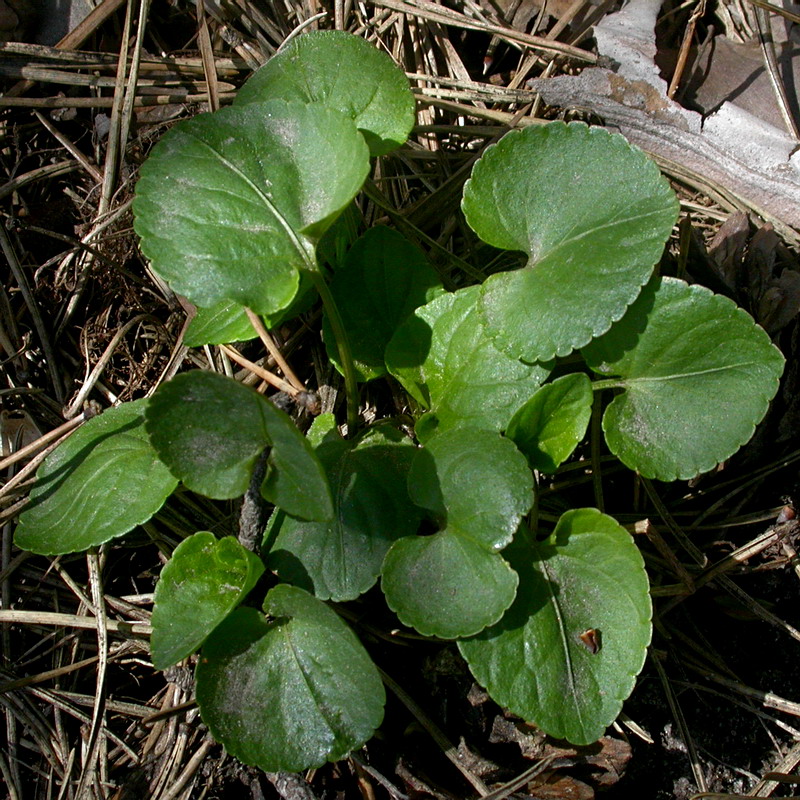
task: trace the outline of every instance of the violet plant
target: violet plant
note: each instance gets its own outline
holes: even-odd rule
[[[595,396],[608,397],[601,424],[608,448],[626,467],[649,479],[686,480],[712,468],[748,441],[778,387],[784,361],[763,330],[729,299],[654,272],[678,214],[677,198],[654,164],[617,134],[579,124],[553,123],[510,133],[483,153],[465,188],[462,207],[468,225],[487,245],[528,255],[524,266],[448,292],[422,252],[398,233],[382,226],[366,231],[346,252],[332,274],[317,260],[330,232],[362,189],[371,161],[404,143],[414,122],[414,103],[407,81],[388,56],[348,33],[326,32],[299,36],[250,78],[231,107],[178,123],[161,139],[142,168],[134,203],[135,227],[152,268],[198,308],[186,341],[195,346],[254,338],[247,308],[273,326],[322,298],[327,353],[344,377],[348,402],[347,426],[328,413],[317,417],[306,436],[270,399],[221,374],[197,370],[178,375],[146,399],[123,404],[87,422],[44,462],[15,536],[18,547],[50,556],[100,545],[151,519],[178,485],[218,501],[242,497],[263,467],[256,489],[274,509],[255,553],[233,538],[199,531],[177,546],[156,587],[151,646],[153,665],[163,670],[197,652],[197,698],[203,719],[232,755],[268,771],[305,769],[339,758],[366,742],[381,723],[385,696],[378,670],[354,632],[327,603],[354,600],[379,582],[387,603],[401,622],[424,635],[455,640],[472,673],[497,702],[552,735],[581,745],[595,741],[618,715],[643,665],[651,634],[651,604],[644,562],[632,537],[615,519],[592,508],[568,509],[550,529],[538,511],[538,482],[563,466],[586,436]],[[388,377],[401,385],[415,416],[414,440],[387,419],[358,429],[359,385]],[[244,603],[266,572],[273,577],[259,609]]]

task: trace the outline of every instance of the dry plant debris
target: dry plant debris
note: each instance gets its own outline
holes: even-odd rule
[[[797,491],[800,306],[796,218],[771,209],[766,225],[740,191],[701,174],[674,154],[663,165],[681,193],[685,216],[667,257],[679,272],[733,297],[754,313],[782,348],[790,364],[781,393],[755,441],[725,468],[690,485],[663,488],[605,473],[605,496],[639,533],[651,573],[659,627],[652,658],[617,730],[590,748],[565,748],[498,710],[473,684],[451,648],[390,633],[385,619],[361,603],[346,608],[392,666],[392,689],[405,708],[362,753],[306,776],[258,775],[227,757],[206,733],[193,704],[190,666],[157,674],[150,664],[147,640],[153,587],[165,554],[198,528],[224,533],[234,529],[238,510],[184,493],[172,499],[152,524],[89,555],[44,559],[12,549],[13,524],[44,455],[99,408],[151,394],[161,382],[188,365],[217,369],[264,388],[262,372],[276,362],[261,351],[184,347],[185,308],[142,259],[131,226],[130,201],[138,167],[157,138],[175,120],[227,104],[248,75],[302,28],[347,29],[376,43],[405,68],[418,99],[418,124],[408,146],[376,163],[361,206],[366,218],[388,222],[425,249],[451,288],[504,263],[467,235],[459,210],[461,188],[477,155],[510,128],[562,116],[624,127],[631,114],[652,134],[652,109],[635,110],[588,83],[593,70],[615,75],[594,46],[594,26],[618,10],[616,3],[461,0],[345,0],[176,4],[154,0],[105,0],[56,46],[28,43],[29,5],[0,1],[1,159],[0,397],[2,562],[0,566],[0,700],[4,713],[0,769],[8,798],[360,797],[595,797],[689,797],[697,790],[777,797],[800,759],[796,669],[800,622],[796,609],[798,525],[789,499]],[[690,50],[716,43],[723,54],[731,39],[759,43],[780,104],[781,80],[771,59],[765,3],[670,3],[650,7],[659,55],[672,48],[676,69],[667,75],[671,108],[706,89],[701,79],[682,80]],[[342,400],[338,379],[320,369],[319,314],[312,311],[301,327],[273,331],[279,348],[330,410]],[[561,473],[546,493],[591,497],[592,475]],[[393,406],[389,392],[369,387],[362,398],[373,415]],[[793,103],[778,113],[795,144]]]

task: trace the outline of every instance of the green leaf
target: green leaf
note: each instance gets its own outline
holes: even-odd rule
[[[141,246],[156,272],[198,307],[209,308],[227,300],[265,314],[275,314],[288,306],[298,292],[299,271],[314,264],[314,247],[319,238],[358,192],[369,170],[368,150],[351,119],[332,109],[273,101],[225,109],[181,122],[164,135],[142,167],[134,202],[135,228],[141,239]]]
[[[325,439],[316,452],[326,471],[333,494],[335,511],[333,519],[328,523],[304,522],[280,512],[273,514],[264,537],[264,548],[268,566],[284,580],[311,591],[318,598],[339,601],[354,599],[374,585],[381,570],[381,565],[389,547],[398,538],[416,533],[421,513],[409,500],[406,485],[406,477],[415,449],[407,438],[398,432],[384,426],[372,432],[356,444],[338,437]]]
[[[195,317],[191,320],[184,336],[184,344],[189,347],[200,347],[207,344],[219,344],[251,340],[258,336],[243,307],[231,301],[223,301],[210,308],[197,308]],[[317,294],[307,272],[302,272],[300,276],[300,286],[294,299],[287,308],[274,314],[264,315],[264,323],[268,329],[274,328],[308,310],[316,300]]]
[[[455,530],[447,529],[432,536],[405,537],[393,545],[384,561],[382,587],[388,603],[402,621],[424,635],[452,638],[471,635],[498,621],[514,599],[518,582],[518,576],[503,558]]]
[[[316,250],[319,263],[328,265],[334,271],[339,268],[349,250],[359,237],[364,221],[362,213],[356,203],[350,203],[321,238]]]
[[[520,578],[517,598],[500,623],[458,645],[474,676],[498,703],[553,736],[582,746],[596,741],[617,717],[642,668],[651,634],[651,602],[643,560],[630,535],[616,521],[592,508],[565,512],[552,535],[542,543],[523,528],[505,553]]]
[[[520,408],[509,423],[506,434],[527,457],[531,468],[547,473],[552,473],[571,455],[577,445],[584,437],[591,416],[592,394],[591,382],[585,374],[577,373],[564,376],[540,388],[534,396]]]
[[[110,409],[88,421],[47,457],[37,471],[37,482],[30,494],[30,503],[22,513],[15,534],[15,544],[22,549],[45,555],[63,554],[84,550],[121,536],[152,517],[176,487],[177,482],[151,446],[144,427],[144,413],[148,400],[138,400]]]
[[[619,135],[578,123],[553,123],[507,134],[500,142],[488,148],[476,165],[465,188],[462,206],[470,227],[487,243],[502,249],[523,251],[530,257],[525,269],[489,276],[483,287],[481,310],[485,324],[501,349],[526,361],[544,361],[567,354],[605,332],[633,301],[659,260],[678,213],[677,198],[653,162]]]
[[[785,360],[766,334],[747,313],[726,298],[699,286],[690,286],[675,278],[654,279],[622,320],[605,335],[584,348],[583,353],[591,369],[604,376],[620,376],[613,383],[624,390],[607,407],[602,423],[609,448],[621,461],[644,476],[665,481],[690,478],[713,468],[749,440],[777,390]]]
[[[247,490],[256,462],[266,447],[271,446],[267,473],[260,492],[266,499],[290,513],[309,519],[331,519],[333,509],[330,491],[323,469],[308,443],[287,415],[254,390],[219,374],[201,371],[183,373],[160,387],[151,400],[147,412],[147,429],[156,450],[173,473],[190,489],[215,499],[231,499],[241,496]]]
[[[188,347],[201,347],[208,344],[218,344],[248,341],[258,336],[250,321],[244,308],[240,305],[231,301],[225,300],[209,308],[197,308],[195,316],[191,320],[186,330],[183,343]]]
[[[419,403],[431,412],[418,423],[417,435],[426,440],[435,430],[442,431],[460,425],[496,431],[504,429],[514,413],[536,390],[549,373],[549,367],[541,364],[528,365],[497,350],[481,322],[476,305],[481,287],[474,286],[440,296],[417,310],[398,329],[386,350],[386,363],[390,371]]]
[[[253,588],[264,571],[264,565],[260,558],[247,550],[232,536],[218,540],[211,532],[198,532],[181,542],[162,571],[155,590],[152,620],[151,654],[153,664],[157,669],[164,670],[195,652],[219,623],[236,607]]]
[[[320,31],[307,33],[294,39],[250,77],[237,96],[235,105],[276,98],[308,104],[316,108],[332,108],[344,113],[354,121],[366,140],[373,156],[386,154],[405,142],[414,123],[415,102],[406,77],[387,54],[378,50],[362,38],[340,31]]]
[[[336,761],[367,741],[382,720],[385,695],[378,671],[354,634],[331,609],[299,588],[281,584],[270,591],[264,603],[265,618],[256,609],[241,608],[233,612],[206,641],[197,670],[197,699],[204,722],[231,755],[247,764],[268,771],[297,771],[320,766],[327,760]]]
[[[439,278],[421,251],[398,232],[379,226],[368,231],[355,243],[334,275],[330,288],[345,324],[359,380],[368,381],[386,374],[384,354],[387,345],[400,324],[418,307],[428,302],[443,291]],[[341,371],[336,343],[326,315],[323,329],[328,355]]]
[[[417,451],[408,476],[409,493],[413,502],[433,513],[435,517],[492,552],[498,552],[510,542],[522,517],[530,510],[533,501],[532,476],[524,458],[511,441],[497,434],[476,429],[462,428],[439,434],[427,443],[426,447]]]
[[[498,620],[514,598],[517,577],[497,552],[510,542],[522,517],[533,505],[532,477],[524,457],[509,440],[495,433],[474,429],[455,428],[435,436],[416,454],[408,476],[409,495],[416,504],[430,511],[441,530],[437,535],[425,537],[404,537],[392,545],[385,559],[382,572],[382,587],[389,605],[403,622],[425,635],[452,637],[472,635]]]

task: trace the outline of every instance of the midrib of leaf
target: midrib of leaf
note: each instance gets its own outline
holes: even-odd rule
[[[132,455],[141,455],[141,441],[136,437],[122,433],[115,447],[108,450],[106,455],[86,478],[78,489],[71,494],[71,501],[64,510],[63,514],[57,519],[58,524],[62,524],[78,515],[79,511],[72,515],[72,510],[76,508],[85,509],[94,509],[88,513],[88,518],[91,522],[97,517],[98,509],[97,504],[92,501],[94,486],[101,481],[108,470],[108,462],[117,462],[117,469],[120,469],[119,459]],[[58,491],[63,486],[67,478],[58,485]]]
[[[335,526],[335,534],[334,540],[338,553],[341,573],[344,580],[343,583],[349,583],[349,559],[346,558],[343,542],[343,534],[344,527],[342,512],[344,489],[345,484],[343,478],[346,471],[345,467],[353,452],[352,449],[347,451],[337,474],[335,502],[335,515],[331,524]]]
[[[573,236],[568,235],[552,247],[543,252],[538,253],[534,264],[530,266],[540,263],[546,259],[550,258],[561,250],[597,232],[618,226],[640,221],[663,213],[663,209],[656,209],[647,213],[635,215],[613,220],[600,225],[597,225]],[[533,260],[533,249],[529,239],[527,251]],[[573,229],[577,226],[573,225]]]
[[[500,554],[500,549],[508,543],[506,535],[499,543],[496,539],[493,544],[487,545],[486,541],[476,537],[470,529],[464,530],[458,525],[462,520],[467,522],[480,517],[480,511],[474,514],[461,517],[455,523],[448,526],[440,531],[441,533],[450,532],[455,536],[457,541],[462,540],[470,542],[484,552],[490,555],[502,558]]]
[[[316,266],[309,257],[305,248],[290,224],[266,194],[239,168],[208,143],[199,138],[195,137],[198,142],[213,154],[231,171],[235,174],[251,188],[262,201],[267,209],[280,224],[295,249],[309,270],[313,272]]]
[[[575,700],[577,693],[575,675],[569,648],[568,639],[566,627],[560,606],[550,584],[557,584],[557,581],[551,579],[551,574],[546,565],[546,561],[543,558],[540,562],[541,569],[545,576],[547,589],[556,617],[559,629],[566,665],[572,703],[575,713],[582,728],[584,727],[580,705]]]
[[[760,362],[745,362],[741,363],[727,365],[688,372],[683,372],[662,376],[642,376],[623,380],[625,384],[634,385],[640,383],[648,383],[667,382],[692,378],[743,368],[758,367]]]
[[[287,631],[284,635],[293,660],[298,670],[307,689],[309,695],[312,699],[320,717],[324,722],[332,738],[329,749],[336,743],[337,738],[337,734],[329,719],[323,712],[326,703],[320,701],[316,694],[313,685],[310,681],[300,659],[291,634]],[[289,624],[287,628],[291,629],[293,620]]]
[[[467,321],[469,316],[474,311],[470,310],[460,321],[457,329],[451,332],[445,356],[442,362],[442,373],[446,374],[451,371],[449,367],[453,360],[457,363],[452,372],[452,377],[442,384],[437,409],[445,405],[449,395],[457,394],[457,390],[467,384],[463,379],[462,374],[468,367],[471,360],[485,343],[477,341],[467,354],[460,348],[457,334]],[[498,352],[498,357],[502,356]]]

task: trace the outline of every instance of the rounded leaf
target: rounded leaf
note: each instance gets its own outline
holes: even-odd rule
[[[500,348],[524,361],[542,361],[565,355],[606,331],[635,299],[657,263],[678,214],[678,200],[654,163],[619,135],[578,123],[565,124],[558,122],[510,133],[483,154],[465,187],[462,206],[470,227],[487,243],[502,249],[523,251],[530,258],[525,269],[490,276],[482,287],[481,311],[486,326]]]
[[[547,365],[526,364],[499,351],[483,326],[477,309],[480,287],[474,286],[440,296],[415,311],[398,329],[386,350],[386,366],[411,395],[431,412],[420,420],[418,435],[425,440],[434,432],[460,425],[496,431],[504,429],[514,413],[538,388],[551,371]]]
[[[373,156],[389,153],[406,141],[414,123],[415,104],[408,80],[388,55],[359,37],[339,30],[310,32],[296,38],[251,76],[239,92],[235,101],[237,105],[276,98],[308,104],[316,108],[330,107],[344,113],[354,121],[366,140]]]
[[[198,532],[184,540],[176,547],[169,562],[164,567],[156,586],[151,624],[153,629],[150,642],[152,662],[157,669],[163,670],[195,652],[214,629],[244,598],[252,589],[264,571],[264,565],[260,558],[244,548],[235,538],[230,536],[218,540],[211,532]]]
[[[540,388],[537,393],[514,415],[505,433],[527,457],[532,468],[545,473],[552,473],[570,456],[579,442],[583,439],[591,416],[592,396],[591,382],[585,374],[577,373],[564,376]]]
[[[388,552],[382,568],[382,587],[389,605],[403,622],[414,627],[422,634],[449,637],[470,635],[495,622],[513,600],[518,577],[498,553],[511,539],[523,516],[533,504],[533,479],[524,457],[509,440],[495,433],[475,429],[455,428],[436,436],[417,452],[408,475],[409,496],[417,505],[430,511],[442,530],[437,535],[406,537],[397,541]]]
[[[156,272],[198,307],[209,308],[227,299],[263,314],[273,314],[287,307],[298,292],[299,271],[313,263],[314,244],[360,189],[369,169],[368,147],[350,119],[334,109],[274,101],[224,109],[180,122],[162,137],[142,167],[134,201],[135,228],[141,239],[141,247]]]
[[[642,667],[651,635],[651,601],[643,560],[630,535],[615,520],[592,508],[565,512],[552,535],[542,543],[523,528],[504,554],[520,577],[516,600],[500,622],[458,646],[477,681],[483,685],[495,701],[553,736],[582,746],[596,741],[618,715]]]
[[[396,231],[380,226],[368,230],[351,248],[334,274],[330,289],[348,332],[348,337],[359,380],[368,381],[386,374],[384,355],[386,347],[400,324],[416,309],[443,291],[439,278],[421,250]],[[328,355],[341,371],[338,349],[326,315],[323,328]]]
[[[500,555],[489,551],[469,538],[454,531],[446,530],[432,536],[418,536],[401,538],[390,549],[383,565],[381,585],[389,606],[403,623],[413,627],[421,634],[449,638],[472,635],[497,622],[514,600],[518,582],[517,575]]]
[[[253,608],[237,608],[207,639],[196,671],[197,699],[203,720],[230,754],[247,764],[269,772],[305,770],[342,758],[350,751],[366,743],[382,720],[385,695],[379,672],[350,628],[327,606],[301,589],[281,584],[270,591],[264,603],[265,617]]]
[[[408,475],[409,496],[417,505],[430,511],[442,526],[491,552],[497,552],[510,542],[522,518],[531,508],[533,501],[533,479],[525,458],[511,441],[497,434],[476,429],[459,428],[437,435],[417,452]]]
[[[310,446],[288,415],[254,390],[234,380],[215,373],[197,370],[179,375],[161,386],[151,399],[147,414],[147,429],[156,450],[170,469],[188,488],[215,499],[232,499],[243,495],[248,488],[256,462],[266,447],[271,446],[267,473],[260,490],[264,497],[288,512],[308,519],[329,520],[333,512],[330,490],[322,467]]]
[[[144,413],[148,400],[138,400],[110,409],[88,421],[47,457],[37,471],[37,482],[30,494],[30,503],[22,513],[15,534],[15,544],[22,549],[45,555],[63,554],[84,550],[121,536],[152,517],[176,487],[177,481],[151,445],[144,426]]]
[[[354,599],[372,587],[377,580],[383,560],[391,544],[399,538],[417,532],[421,513],[410,501],[406,486],[406,477],[415,449],[407,438],[393,429],[379,428],[357,443],[343,441],[337,434],[333,441],[325,441],[316,452],[327,473],[334,500],[334,516],[330,522],[307,522],[276,511],[271,518],[264,537],[264,550],[268,566],[284,580],[312,592],[317,598],[341,601]]]
[[[675,278],[654,279],[621,321],[604,336],[584,348],[583,353],[592,370],[604,376],[618,376],[622,393],[616,396],[604,413],[603,426],[608,447],[621,461],[644,476],[665,481],[691,478],[710,469],[731,455],[750,438],[776,392],[784,363],[782,355],[751,317],[731,301],[700,286],[690,286]]]

